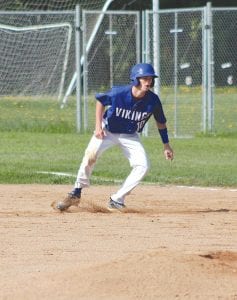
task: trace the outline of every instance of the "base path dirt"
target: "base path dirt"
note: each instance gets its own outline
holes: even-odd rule
[[[62,200],[73,187],[64,185],[0,185],[0,299],[9,300],[45,299],[54,300],[66,299],[105,300],[160,299],[164,300],[181,299],[224,299],[237,300],[237,190],[228,188],[197,188],[150,185],[140,185],[126,199],[127,211],[110,213],[106,207],[110,195],[116,191],[117,186],[93,186],[83,191],[80,207],[73,207],[68,212],[60,213],[53,210],[51,203],[56,200]]]

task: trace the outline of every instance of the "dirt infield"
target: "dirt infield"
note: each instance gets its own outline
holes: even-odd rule
[[[72,209],[67,213],[57,213],[49,206],[53,200],[62,199],[72,186],[54,185],[0,185],[0,299],[51,299],[82,299],[95,300],[106,299],[112,300],[149,299],[237,299],[237,190],[225,189],[210,189],[199,188],[149,186],[141,185],[127,197],[128,210],[123,213],[110,213],[106,208],[108,196],[116,190],[116,186],[95,186],[84,190],[81,207]]]

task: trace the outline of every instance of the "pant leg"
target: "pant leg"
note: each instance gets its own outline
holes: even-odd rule
[[[101,154],[107,149],[114,145],[115,143],[114,139],[113,139],[112,135],[108,134],[103,138],[105,139],[99,139],[97,138],[93,135],[87,147],[79,169],[78,171],[77,178],[75,182],[75,188],[81,188],[88,187],[90,184],[90,177],[95,165],[96,161]]]
[[[119,190],[114,194],[110,197],[114,200],[121,203],[124,203],[125,197],[128,193],[138,185],[147,172],[149,168],[149,162],[144,148],[141,142],[138,134],[131,135],[127,135],[121,134],[119,140],[119,144],[125,156],[129,161],[130,165],[132,169],[130,173]]]

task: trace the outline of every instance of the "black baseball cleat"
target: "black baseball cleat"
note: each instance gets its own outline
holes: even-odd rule
[[[81,194],[81,188],[76,188],[71,192],[70,192],[66,198],[62,201],[57,203],[55,207],[58,210],[63,211],[67,210],[70,206],[78,206],[80,202]]]
[[[120,202],[115,201],[110,198],[108,206],[108,209],[112,211],[113,210],[122,210],[126,208],[126,206],[122,203],[118,203]]]
[[[80,198],[81,196],[81,190],[83,189],[79,188],[74,188],[72,192],[69,193],[69,195],[72,195],[70,196]]]

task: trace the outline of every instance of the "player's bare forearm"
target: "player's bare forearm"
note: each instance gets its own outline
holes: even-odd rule
[[[95,136],[98,138],[103,139],[104,137],[104,132],[102,128],[102,121],[105,108],[101,102],[99,101],[97,101],[96,104],[96,113],[95,130]]]
[[[164,146],[164,155],[167,160],[173,160],[174,156],[174,153],[170,145],[169,146],[169,141],[168,136],[166,123],[162,123],[156,122],[158,130],[159,130]]]

